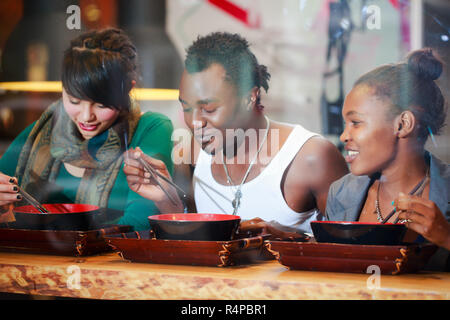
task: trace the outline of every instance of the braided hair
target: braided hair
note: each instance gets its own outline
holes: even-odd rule
[[[95,30],[87,32],[83,34],[71,41],[70,46],[64,53],[62,72],[62,83],[65,90],[71,95],[79,99],[93,101],[118,110],[129,111],[131,103],[129,93],[132,88],[132,81],[137,79],[137,52],[135,47],[129,38],[122,30],[114,28],[108,28],[103,30]]]
[[[354,87],[361,85],[366,85],[374,89],[376,96],[386,99],[390,102],[392,115],[396,116],[405,110],[410,110],[415,116],[418,122],[418,137],[420,141],[425,142],[429,134],[439,135],[444,124],[446,117],[446,111],[444,98],[440,89],[435,82],[441,75],[443,68],[442,62],[437,59],[429,48],[426,48],[414,51],[409,54],[406,62],[402,62],[395,64],[383,65],[361,76],[356,82]]]
[[[255,87],[259,89],[262,87],[267,92],[269,88],[268,84],[270,77],[266,66],[258,64],[256,57],[249,49],[248,41],[237,34],[233,34],[225,32],[215,32],[203,37],[198,37],[196,41],[187,49],[187,55],[185,61],[185,66],[188,73],[194,73],[203,71],[215,63],[222,65],[226,72],[226,80],[231,82],[237,90],[240,97],[242,97]],[[260,103],[260,97],[258,93],[256,104],[259,108],[263,108]]]

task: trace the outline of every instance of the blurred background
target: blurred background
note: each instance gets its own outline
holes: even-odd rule
[[[319,132],[341,148],[338,138],[343,129],[341,109],[344,98],[360,75],[381,64],[399,62],[409,51],[423,47],[432,47],[445,64],[444,72],[438,82],[448,103],[450,99],[450,0],[197,0],[0,0],[0,156],[11,142],[26,126],[35,121],[50,103],[60,97],[60,87],[54,81],[60,81],[60,70],[63,53],[70,40],[86,30],[115,26],[125,30],[137,46],[139,56],[141,78],[139,82],[140,93],[136,95],[144,112],[150,110],[168,114],[176,128],[184,126],[177,90],[186,49],[197,37],[215,31],[236,32],[247,38],[260,63],[266,65],[272,76],[268,94],[263,93],[262,102],[268,115],[275,120],[301,124],[310,130]],[[427,148],[444,161],[450,162],[450,130],[448,124],[441,136],[427,142]],[[169,89],[158,95],[154,89]],[[21,87],[15,87],[9,82],[20,82]]]

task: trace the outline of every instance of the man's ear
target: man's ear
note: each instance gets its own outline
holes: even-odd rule
[[[257,87],[253,87],[246,98],[246,102],[245,102],[247,106],[247,110],[253,110],[258,100],[259,96],[259,90]]]
[[[416,124],[416,120],[415,116],[411,111],[407,110],[406,110],[396,117],[395,121],[395,125],[396,135],[400,138],[404,138],[410,136],[414,131]]]

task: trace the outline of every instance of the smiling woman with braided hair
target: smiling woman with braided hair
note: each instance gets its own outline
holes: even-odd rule
[[[47,108],[38,120],[25,129],[14,141],[0,160],[0,205],[5,212],[22,199],[17,190],[22,188],[34,196],[42,203],[83,203],[123,211],[123,216],[110,222],[132,225],[135,230],[149,229],[147,216],[159,212],[153,202],[142,197],[129,189],[123,172],[124,152],[129,148],[140,146],[147,153],[161,160],[172,170],[171,153],[172,144],[171,135],[173,129],[171,121],[161,114],[149,112],[142,114],[138,105],[129,95],[137,80],[137,55],[136,48],[125,33],[119,29],[110,28],[102,30],[94,30],[86,33],[71,41],[70,47],[65,51],[62,70],[62,98]]]

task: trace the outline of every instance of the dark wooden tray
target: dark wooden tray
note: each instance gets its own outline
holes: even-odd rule
[[[117,235],[107,236],[105,238],[110,246],[124,259],[134,262],[185,265],[212,266],[222,267],[250,263],[264,259],[264,251],[263,241],[271,235],[265,235],[228,241],[202,241],[180,240],[166,240],[154,239],[148,230]]]
[[[0,251],[12,252],[29,253],[48,254],[74,256],[85,256],[105,252],[112,251],[110,247],[105,241],[104,236],[118,233],[122,233],[130,231],[132,227],[125,225],[105,225],[103,228],[94,230],[80,231],[56,230],[35,230],[7,228],[0,228]]]
[[[425,265],[428,260],[437,250],[437,246],[430,244],[412,244],[395,246],[375,245],[362,245],[308,242],[308,243],[277,241],[265,241],[265,246],[268,251],[271,252],[280,263],[292,269],[314,271],[358,273],[367,273],[368,267],[374,265],[379,267],[381,274],[390,274],[394,275],[404,273],[414,273],[419,271]]]

